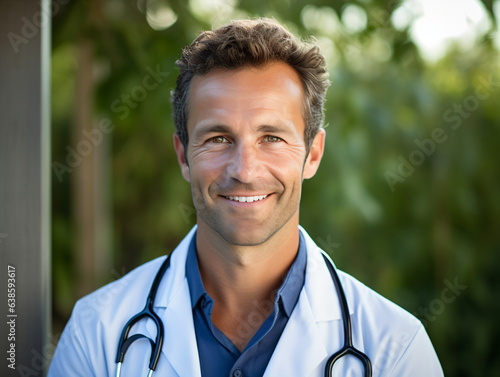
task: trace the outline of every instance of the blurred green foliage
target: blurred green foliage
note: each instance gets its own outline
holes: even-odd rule
[[[182,180],[170,140],[174,131],[169,98],[177,73],[174,63],[183,47],[201,31],[236,17],[273,16],[301,36],[315,35],[327,53],[332,83],[326,108],[327,144],[324,159],[316,177],[304,183],[301,222],[314,239],[332,255],[337,265],[423,320],[448,376],[499,376],[500,371],[498,318],[500,314],[500,210],[499,189],[500,91],[499,54],[487,34],[470,49],[452,48],[439,62],[424,62],[406,30],[394,29],[389,17],[400,3],[380,0],[338,1],[243,0],[195,1],[140,0],[136,2],[109,0],[101,2],[75,1],[62,6],[53,19],[52,90],[52,161],[64,161],[71,140],[70,131],[75,105],[75,77],[78,66],[77,44],[88,39],[94,48],[94,119],[110,118],[115,126],[111,135],[108,172],[111,176],[113,267],[121,273],[174,248],[195,222],[188,184]],[[69,172],[61,181],[53,176],[53,255],[55,320],[59,325],[66,320],[77,297],[75,287],[74,232],[70,189],[72,176]],[[149,68],[169,74],[142,100],[126,106],[123,97],[142,84]],[[355,33],[345,31],[338,19],[347,3],[363,8],[368,18],[367,27]],[[153,30],[146,20],[147,10],[156,8],[176,21],[165,30]],[[443,300],[443,289],[457,281],[464,286],[452,299]],[[483,2],[494,21],[492,0]],[[437,135],[440,142],[428,142]]]

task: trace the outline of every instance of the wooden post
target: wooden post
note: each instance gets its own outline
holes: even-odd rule
[[[109,282],[111,265],[110,218],[110,212],[108,196],[109,178],[107,159],[109,136],[99,131],[99,122],[96,118],[93,109],[93,100],[95,89],[93,69],[94,63],[94,52],[93,43],[85,35],[81,35],[76,45],[76,49],[78,57],[77,61],[75,103],[71,136],[73,148],[78,151],[82,150],[80,157],[81,161],[71,174],[72,186],[71,192],[73,216],[75,227],[75,256],[77,275],[76,294],[79,298],[97,289],[105,282]],[[91,24],[101,17],[102,7],[102,2],[94,0],[90,2],[90,10],[87,22]],[[98,140],[89,140],[88,135],[92,135],[94,131],[99,133]]]

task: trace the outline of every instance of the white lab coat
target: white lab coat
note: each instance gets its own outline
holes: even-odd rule
[[[137,268],[122,278],[79,300],[61,337],[49,370],[48,377],[101,377],[114,376],[116,369],[115,360],[118,340],[124,325],[129,319],[143,308],[153,279],[165,257],[160,257]],[[436,377],[444,375],[431,343],[421,323],[409,313],[379,295],[349,275],[339,271],[339,275],[348,300],[352,322],[354,345],[371,359],[374,377],[388,376],[399,377]],[[292,313],[266,369],[264,377],[323,377],[326,360],[343,346],[342,316],[336,291],[319,249],[301,227],[307,245],[307,262],[305,283],[296,306]],[[163,321],[165,328],[165,337],[162,352],[156,371],[153,375],[165,377],[201,377],[188,283],[185,274],[185,264],[188,248],[196,226],[178,246],[172,255],[171,265],[161,283],[155,302],[155,311]],[[139,340],[132,345],[126,354],[122,370],[122,376],[133,377],[146,377],[150,355],[150,344],[145,340]],[[359,361],[348,355],[334,370],[334,375],[339,377],[362,376]],[[142,320],[130,333],[140,332],[154,339],[157,332],[151,320]]]

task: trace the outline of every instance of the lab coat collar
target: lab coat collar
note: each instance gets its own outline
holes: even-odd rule
[[[339,296],[322,254],[321,250],[303,228],[298,226],[306,241],[307,254],[306,281],[304,287],[305,292],[309,301],[315,322],[338,320],[342,320],[342,312],[339,303]],[[344,291],[349,302],[353,302],[354,298],[351,295],[349,290]],[[354,313],[354,309],[353,305],[349,305],[350,316]],[[339,273],[341,281],[344,287],[343,275]]]
[[[337,292],[320,250],[304,229],[299,227],[306,241],[307,251],[306,281],[298,302],[287,324],[263,377],[282,375],[308,376],[329,356],[325,340],[325,336],[318,325],[322,322],[342,320],[342,313],[340,309]],[[285,360],[300,360],[300,362],[282,362]],[[299,341],[307,338],[307,342]],[[349,312],[353,312],[351,306]]]
[[[179,376],[201,377],[200,366],[192,313],[189,289],[185,273],[185,265],[189,244],[196,230],[196,225],[171,254],[171,265],[160,285],[155,303],[155,309],[163,321],[165,330],[162,351],[162,355],[175,370]],[[156,334],[156,328],[149,321],[148,331],[152,334]],[[160,359],[159,368],[165,360]]]
[[[191,240],[196,233],[197,226],[195,225],[171,254],[171,267],[167,270],[165,278],[162,281],[159,288],[155,302],[155,308],[162,308],[171,307],[170,301],[176,298],[179,293],[180,289],[185,282],[186,284],[185,265],[188,251]],[[188,298],[190,302],[190,297],[188,297]]]

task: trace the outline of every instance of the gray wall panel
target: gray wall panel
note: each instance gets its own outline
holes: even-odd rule
[[[50,28],[49,2],[33,0],[19,1],[0,0],[0,295],[1,299],[0,312],[0,340],[2,355],[0,359],[0,376],[16,376],[23,375],[42,376],[53,350],[50,332],[50,180],[49,84]],[[8,300],[8,265],[15,267],[15,288],[16,302],[15,313],[9,313]],[[7,367],[11,363],[8,359],[11,343],[15,343],[15,364],[17,372]],[[6,322],[15,320],[15,334],[11,332],[11,326]],[[15,335],[15,341],[9,338],[9,334]]]

